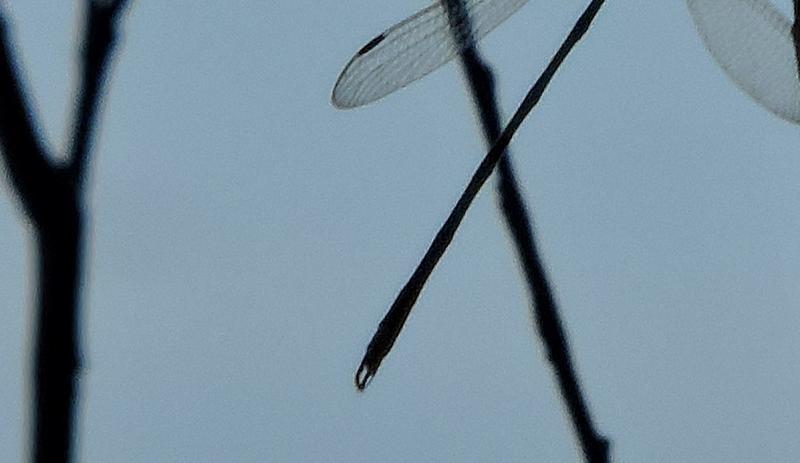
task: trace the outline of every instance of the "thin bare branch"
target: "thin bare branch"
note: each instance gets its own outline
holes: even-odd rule
[[[86,174],[86,166],[89,161],[93,131],[96,127],[97,110],[101,100],[103,88],[108,70],[109,60],[117,41],[117,19],[127,4],[126,0],[107,1],[87,0],[85,5],[86,13],[85,28],[80,59],[80,79],[73,124],[71,144],[69,152],[70,168],[79,187],[83,184]]]
[[[792,29],[792,32],[794,40],[796,56],[798,68],[798,79],[800,79],[800,0],[793,0],[794,8],[794,21]]]
[[[596,431],[572,361],[568,339],[562,323],[557,304],[536,244],[534,230],[521,190],[516,179],[510,153],[506,152],[502,157],[497,168],[498,178],[498,196],[501,209],[516,248],[532,301],[531,306],[536,325],[558,382],[560,392],[568,411],[584,456],[589,463],[607,463],[609,459],[609,441]],[[489,148],[499,136],[502,130],[495,88],[495,80],[491,69],[479,53],[477,46],[473,45],[465,48],[461,55],[462,64]],[[450,0],[446,3],[457,21],[450,20],[462,28],[458,35],[470,38],[468,15],[464,13],[462,0]]]
[[[40,210],[46,196],[42,186],[55,174],[36,129],[32,114],[26,100],[12,53],[13,45],[4,11],[0,10],[0,143],[7,172],[20,199],[26,214],[36,223],[40,218],[36,212]]]

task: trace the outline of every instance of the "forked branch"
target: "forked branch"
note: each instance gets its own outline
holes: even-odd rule
[[[101,1],[87,1],[83,4],[87,15],[82,41],[79,84],[69,156],[64,164],[59,162],[45,148],[45,144],[35,126],[33,112],[26,102],[24,88],[13,60],[13,42],[9,35],[4,11],[0,9],[0,141],[4,163],[23,210],[34,226],[38,257],[34,348],[31,459],[36,462],[67,462],[73,459],[74,428],[81,354],[80,339],[80,291],[84,214],[83,180],[88,162],[92,135],[109,57],[113,50],[117,20],[127,0]]]

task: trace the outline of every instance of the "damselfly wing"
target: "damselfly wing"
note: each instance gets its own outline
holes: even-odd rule
[[[800,123],[800,78],[791,21],[768,0],[687,0],[687,5],[699,33],[711,54],[738,87],[770,111],[791,122]],[[452,30],[458,30],[459,24],[453,23],[446,9],[448,0],[440,0],[383,32],[368,43],[348,62],[335,84],[331,101],[338,108],[353,108],[379,99],[417,80],[445,64],[473,42],[457,40]],[[525,4],[528,0],[463,0],[463,11],[471,19],[471,41],[480,40]]]
[[[454,58],[466,47],[473,43],[456,40],[453,30],[459,30],[460,24],[452,22],[446,9],[448,0],[441,0],[422,10],[390,28],[367,43],[347,64],[335,84],[331,101],[337,108],[351,108],[361,106],[381,98],[417,80],[435,70]],[[462,0],[463,11],[469,18],[472,41],[480,40],[525,4],[529,0]]]
[[[800,123],[800,80],[798,76],[797,54],[793,37],[791,21],[768,0],[687,0],[687,5],[698,31],[710,53],[738,87],[771,112],[793,123]]]

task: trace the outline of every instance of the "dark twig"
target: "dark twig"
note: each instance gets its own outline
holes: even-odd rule
[[[116,18],[125,4],[124,0],[102,2],[87,1],[86,29],[83,41],[84,55],[70,158],[63,165],[48,154],[34,126],[32,112],[26,104],[22,86],[11,55],[13,49],[3,12],[0,12],[0,143],[4,162],[25,214],[34,225],[38,257],[33,381],[34,385],[33,397],[34,403],[31,458],[36,462],[67,462],[73,459],[73,430],[78,392],[77,386],[81,355],[79,322],[80,318],[79,301],[84,218],[84,200],[81,186],[90,148],[91,135],[106,69],[105,63],[113,48]]]
[[[794,8],[794,21],[792,31],[795,47],[796,56],[798,68],[798,77],[800,80],[800,0],[793,0]]]
[[[502,212],[513,239],[528,286],[532,301],[532,311],[549,359],[553,368],[582,450],[588,462],[604,463],[609,461],[609,445],[607,440],[596,432],[571,359],[569,343],[560,318],[558,308],[543,264],[536,245],[534,231],[526,205],[516,179],[510,155],[507,151],[498,164],[498,196]],[[482,58],[474,42],[469,16],[464,9],[462,0],[449,0],[444,3],[448,10],[452,26],[459,29],[455,39],[466,39],[464,43],[469,44],[461,53],[461,61],[489,148],[499,136],[502,130],[493,74],[491,69]]]
[[[40,180],[53,174],[45,150],[42,145],[29,109],[25,100],[12,58],[12,47],[8,37],[7,22],[1,10],[0,11],[0,141],[2,145],[2,153],[10,179],[21,200],[25,211],[36,211],[41,209],[41,205],[44,200],[44,190],[47,183]],[[39,218],[31,215],[32,221],[37,222]]]
[[[439,260],[452,240],[458,227],[475,197],[502,157],[516,131],[530,112],[538,102],[558,69],[574,46],[585,34],[605,0],[592,0],[542,74],[530,90],[504,130],[479,166],[445,222],[438,232],[410,279],[402,289],[387,314],[381,322],[369,345],[355,376],[356,386],[362,391],[374,376],[381,362],[391,349],[425,283]]]
[[[108,59],[116,43],[116,32],[117,18],[127,4],[127,0],[116,0],[111,2],[91,1],[87,4],[86,30],[81,52],[81,70],[80,87],[78,91],[75,119],[73,123],[70,156],[72,170],[79,188],[83,184],[86,167],[91,149],[92,132],[94,128],[98,105],[107,71]]]

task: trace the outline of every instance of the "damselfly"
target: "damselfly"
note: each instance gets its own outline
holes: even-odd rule
[[[347,64],[339,77],[333,90],[332,101],[337,108],[350,108],[360,106],[381,98],[437,69],[455,57],[466,47],[481,39],[526,4],[528,0],[462,0],[464,14],[469,15],[471,29],[468,42],[460,39],[456,33],[461,25],[447,10],[453,0],[440,0],[388,29],[365,45]],[[768,0],[687,0],[687,5],[699,33],[711,54],[737,86],[770,111],[787,120],[800,124],[800,85],[796,47],[792,32],[792,22]]]

